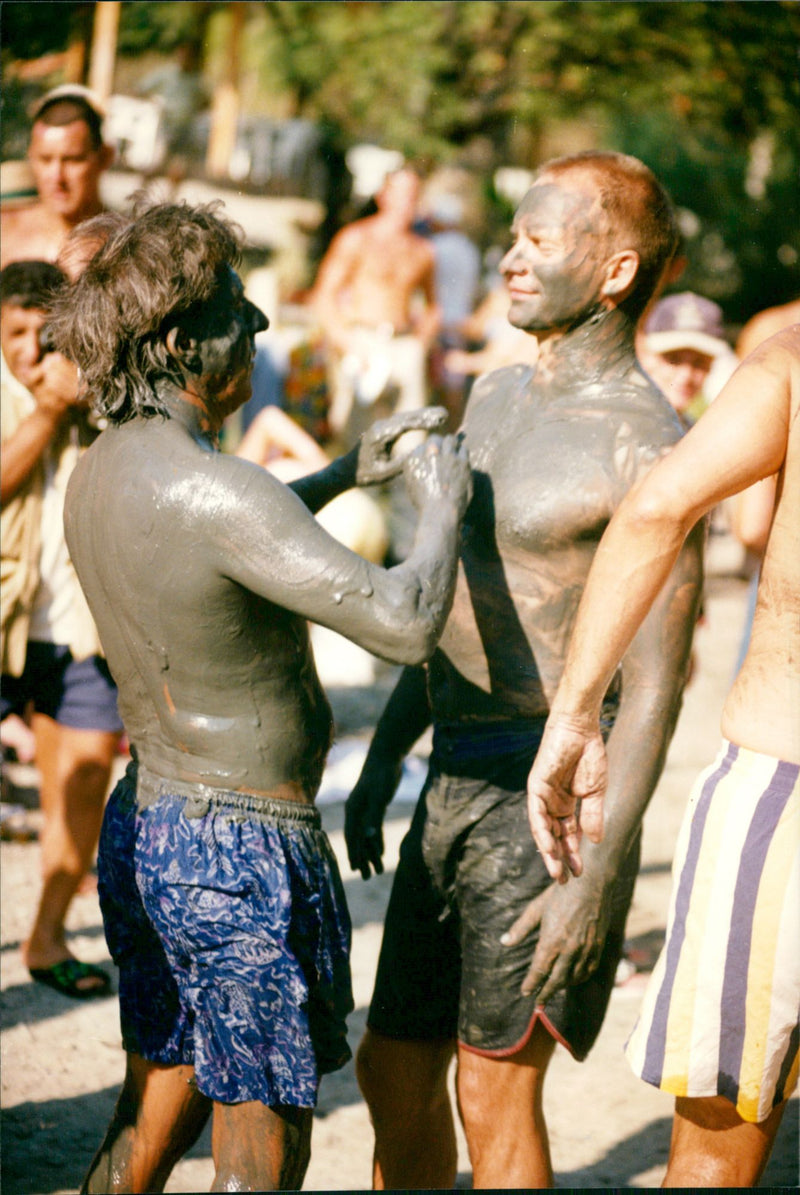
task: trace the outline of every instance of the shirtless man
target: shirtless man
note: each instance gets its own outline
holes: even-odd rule
[[[748,356],[757,346],[780,330],[800,321],[800,297],[781,305],[762,310],[750,318],[742,328],[736,343],[736,352],[741,361]]]
[[[66,85],[46,94],[35,108],[28,155],[38,194],[38,202],[28,207],[12,208],[0,212],[0,265],[23,259],[55,261],[67,235],[82,221],[99,213],[103,206],[99,191],[101,175],[113,161],[113,149],[102,142],[102,115],[96,99],[88,89],[75,85]]]
[[[420,193],[420,178],[409,166],[390,173],[376,197],[378,213],[353,222],[335,236],[321,264],[313,292],[314,307],[333,356],[334,391],[329,419],[333,432],[343,438],[346,446],[376,415],[426,406],[425,371],[427,356],[439,329],[441,318],[435,297],[435,258],[431,242],[411,231]],[[401,393],[390,408],[392,385]],[[378,372],[383,383],[379,390]]]
[[[349,798],[345,831],[350,861],[365,876],[381,867],[381,819],[399,778],[402,756],[433,717],[433,749],[428,780],[400,855],[358,1073],[376,1129],[375,1182],[378,1187],[453,1187],[457,1149],[445,1077],[457,1050],[457,1087],[476,1188],[543,1187],[553,1182],[541,1097],[545,1075],[557,1039],[583,1059],[599,1031],[614,981],[638,862],[637,827],[657,781],[678,712],[700,592],[702,538],[695,534],[655,612],[625,657],[617,717],[609,740],[613,808],[630,814],[630,833],[609,836],[588,862],[585,887],[552,885],[528,832],[525,783],[560,675],[569,634],[596,545],[610,517],[635,479],[682,434],[676,414],[635,362],[634,328],[678,240],[671,207],[657,181],[639,161],[616,154],[592,154],[545,163],[514,218],[514,243],[501,264],[510,293],[510,321],[539,340],[539,363],[500,369],[475,383],[462,426],[473,467],[474,496],[464,521],[457,594],[442,639],[427,668],[427,694],[421,670],[405,672],[376,731],[359,783]],[[500,940],[534,897],[535,934],[511,947]],[[520,992],[527,972],[532,991]]]
[[[331,736],[331,712],[316,675],[306,620],[317,621],[398,662],[422,661],[433,648],[452,600],[459,523],[471,489],[466,453],[450,439],[430,441],[402,466],[420,511],[420,534],[408,562],[388,572],[368,563],[328,536],[312,513],[358,479],[367,482],[399,467],[387,459],[394,437],[408,426],[435,426],[444,413],[429,410],[377,430],[347,456],[287,488],[266,470],[215,449],[222,421],[249,397],[255,335],[268,321],[242,294],[236,235],[212,209],[160,204],[111,236],[52,315],[54,341],[74,361],[108,426],[71,478],[64,515],[67,540],[119,689],[120,706],[134,761],[109,800],[101,837],[98,880],[107,939],[120,971],[120,1003],[127,1072],[117,1109],[85,1183],[89,1192],[159,1190],[212,1111],[216,1190],[299,1188],[305,1172],[319,1078],[348,1060],[344,1018],[352,1006],[348,963],[349,923],[340,880],[314,804]]]
[[[605,533],[586,584],[563,675],[529,781],[531,825],[551,875],[560,880],[581,872],[580,827],[592,845],[601,841],[608,771],[597,719],[606,690],[637,631],[657,603],[687,535],[708,510],[742,488],[778,474],[776,506],[764,558],[749,649],[721,713],[723,745],[716,761],[696,780],[678,842],[666,944],[651,979],[627,1055],[637,1075],[677,1097],[665,1187],[756,1187],[798,1073],[798,1008],[800,1004],[800,778],[800,524],[800,323],[763,343],[748,357],[688,436],[630,492]]]

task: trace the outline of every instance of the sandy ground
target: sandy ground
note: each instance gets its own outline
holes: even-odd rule
[[[673,1100],[632,1077],[621,1051],[634,1022],[644,982],[663,938],[673,846],[691,780],[717,751],[719,712],[731,676],[744,614],[745,583],[736,573],[741,557],[725,537],[711,537],[705,623],[696,636],[696,672],[689,689],[664,774],[646,817],[642,867],[627,931],[640,970],[615,990],[600,1040],[587,1061],[579,1066],[559,1047],[551,1067],[545,1099],[558,1187],[603,1189],[658,1186],[665,1172]],[[3,842],[0,1058],[2,1062],[2,1188],[4,1195],[43,1195],[77,1190],[111,1113],[124,1070],[115,997],[85,1004],[70,1001],[30,981],[19,954],[37,893],[38,848],[35,843]],[[393,680],[393,670],[380,667],[374,675],[371,661],[322,635],[317,642],[320,669],[334,705],[338,735],[320,795],[323,817],[341,864],[354,926],[353,965],[356,1008],[349,1025],[353,1048],[362,1035],[393,868],[423,770],[422,761],[413,761],[387,822],[387,874],[366,883],[348,869],[343,839],[343,799],[359,768],[369,729]],[[369,1188],[373,1135],[351,1064],[322,1082],[305,1190],[349,1190]],[[800,1173],[798,1140],[799,1098],[789,1104],[763,1187],[797,1187]],[[70,945],[81,958],[108,963],[96,895],[76,898],[70,916]],[[190,1154],[176,1167],[166,1189],[172,1193],[208,1190],[213,1176],[208,1129]],[[459,1187],[470,1187],[470,1168],[464,1140],[459,1138]]]

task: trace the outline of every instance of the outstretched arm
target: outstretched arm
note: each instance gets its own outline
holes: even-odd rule
[[[394,796],[401,778],[403,760],[417,740],[427,728],[431,720],[427,689],[427,674],[423,666],[405,668],[378,722],[360,775],[346,803],[345,816],[345,838],[350,866],[361,873],[364,880],[370,877],[370,866],[379,875],[383,870],[382,858],[384,848],[382,827],[385,811]]]
[[[453,437],[432,438],[403,461],[405,481],[419,514],[415,543],[406,560],[392,569],[379,568],[346,548],[326,532],[295,494],[262,469],[230,456],[218,455],[208,460],[209,482],[200,495],[196,517],[203,518],[219,573],[277,606],[337,631],[368,651],[396,663],[420,663],[430,655],[442,631],[454,594],[460,524],[471,494],[471,475],[465,446]]]
[[[797,370],[800,330],[790,329],[761,346],[739,367],[702,419],[628,494],[606,530],[592,565],[578,613],[560,686],[553,702],[543,743],[529,779],[529,806],[532,830],[552,876],[559,879],[567,868],[577,875],[581,868],[578,845],[576,800],[584,798],[579,819],[588,837],[598,843],[603,833],[602,803],[605,780],[598,766],[598,721],[603,696],[617,667],[668,578],[690,531],[706,512],[725,498],[780,470],[785,457],[789,429],[792,369]]]

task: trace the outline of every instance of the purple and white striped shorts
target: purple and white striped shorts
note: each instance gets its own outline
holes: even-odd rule
[[[666,942],[648,986],[639,1019],[625,1052],[638,1077],[679,1097],[725,1096],[746,1122],[759,1123],[792,1092],[798,1073],[800,974],[800,767],[726,742],[716,760],[695,782],[677,843]]]

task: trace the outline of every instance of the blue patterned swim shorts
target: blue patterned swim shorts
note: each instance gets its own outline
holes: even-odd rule
[[[339,1069],[351,1057],[346,1038],[346,1016],[353,1008],[349,963],[350,923],[336,860],[314,807],[163,781],[140,773],[131,765],[109,799],[102,830],[98,866],[100,900],[108,946],[120,972],[120,1011],[124,1050],[163,1065],[194,1064],[198,1090],[224,1104],[258,1100],[269,1106],[315,1107],[320,1075]]]

